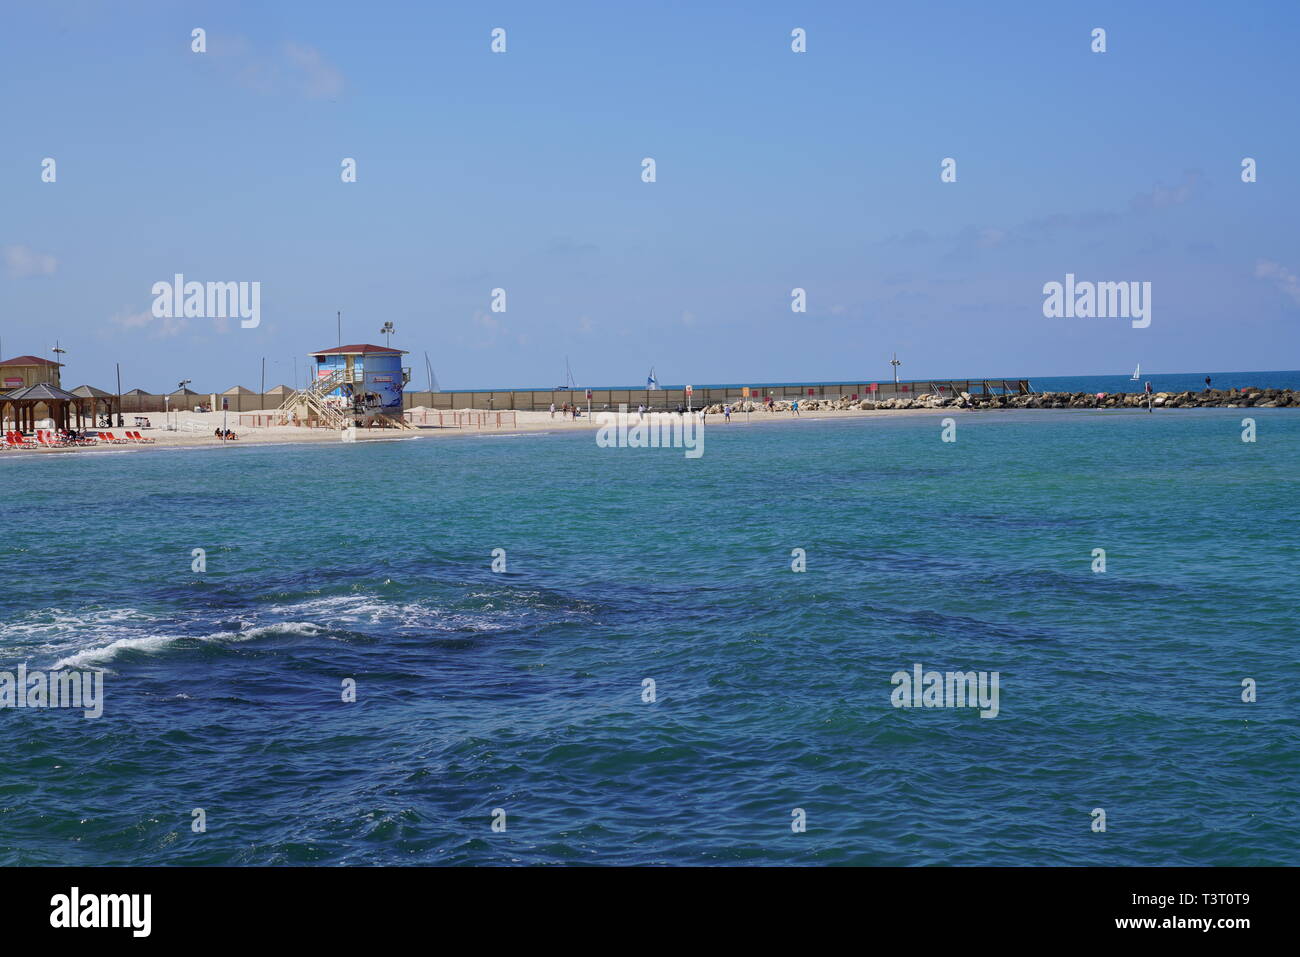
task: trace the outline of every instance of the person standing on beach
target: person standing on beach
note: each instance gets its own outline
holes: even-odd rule
[[[799,403],[797,399],[792,402],[792,412],[794,416],[799,416]]]
[[[1146,396],[1148,404],[1148,411],[1153,412],[1152,403],[1152,385],[1148,379],[1145,383],[1144,392]]]
[[[1206,391],[1210,391],[1211,387],[1211,377],[1206,376],[1204,381],[1206,385]]]
[[[730,405],[724,405],[723,411],[724,413],[724,421],[729,424],[730,421],[731,413],[731,409]]]

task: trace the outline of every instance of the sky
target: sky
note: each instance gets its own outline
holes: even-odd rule
[[[551,387],[564,381],[566,357],[578,385],[641,385],[652,366],[661,384],[884,380],[896,351],[905,379],[1108,374],[1263,370],[1300,368],[1300,188],[1288,167],[1300,165],[1296,112],[1300,3],[852,2],[424,3],[42,2],[0,11],[0,349],[6,357],[65,349],[63,384],[112,387],[120,363],[123,389],[221,391],[236,384],[255,389],[304,378],[308,353],[343,342],[380,342],[387,321],[423,389],[426,350],[442,389]],[[180,273],[191,282],[260,282],[260,322],[154,317],[154,284]],[[1151,283],[1151,322],[1044,316],[1045,283],[1091,281]],[[1241,181],[1244,157],[1256,160],[1257,182]],[[791,311],[794,288],[806,290],[806,312]],[[356,182],[342,182],[343,159],[356,160]],[[956,181],[941,181],[943,159],[956,160]],[[1106,30],[1106,52],[1092,52],[1094,28]],[[191,50],[193,29],[205,30],[206,53]],[[493,29],[505,30],[506,52],[491,51]],[[806,53],[791,50],[794,29],[806,31]],[[492,311],[493,289],[505,289],[505,312]],[[655,160],[655,182],[643,182],[644,158]],[[45,158],[55,160],[55,182],[42,181]]]

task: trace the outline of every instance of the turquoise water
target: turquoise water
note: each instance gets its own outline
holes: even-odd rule
[[[957,416],[957,442],[940,442],[940,415],[708,427],[701,459],[670,450],[596,448],[592,433],[0,458],[8,505],[0,522],[0,668],[104,667],[105,714],[29,709],[0,711],[0,864],[152,864],[432,863],[1299,864],[1296,585],[1300,413],[1252,409],[1259,441],[1241,442],[1242,411],[970,413]],[[986,720],[970,708],[894,709],[890,676],[919,662],[930,669],[999,672],[1000,713]],[[194,547],[207,549],[207,574],[190,571]],[[1258,681],[1258,702],[1241,702],[1242,678]],[[807,833],[791,832],[793,808],[807,812]],[[1091,571],[1093,548],[1107,550],[1107,572]],[[1091,831],[1093,808],[1107,810],[1107,832]],[[357,702],[340,701],[343,679],[356,679]],[[792,549],[806,549],[807,571],[791,572]],[[493,549],[506,549],[506,572],[491,571]],[[206,811],[207,832],[191,831],[193,809]],[[643,679],[655,679],[657,701],[642,702]],[[506,810],[506,832],[492,832],[493,809]]]

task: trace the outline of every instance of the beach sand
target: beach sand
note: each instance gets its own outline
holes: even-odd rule
[[[0,453],[0,460],[28,455],[48,455],[84,452],[107,453],[145,450],[237,447],[250,445],[342,442],[341,433],[335,430],[289,426],[252,427],[239,425],[239,415],[228,413],[227,425],[239,438],[227,444],[216,438],[213,431],[222,427],[222,411],[205,413],[174,412],[169,416],[174,429],[161,428],[165,417],[162,413],[146,413],[154,427],[136,429],[133,425],[105,430],[123,439],[125,430],[136,431],[155,443],[103,444],[50,449],[8,450]],[[357,428],[356,442],[500,434],[557,433],[596,429],[602,424],[599,410],[574,420],[557,411],[553,418],[549,411],[523,411],[501,413],[502,426],[495,425],[497,413],[471,412],[492,424],[456,426],[416,425],[413,429]],[[865,419],[905,415],[945,415],[969,410],[945,409],[806,411],[797,416],[789,412],[734,413],[729,424],[720,413],[707,415],[705,425],[711,429],[817,419]],[[242,416],[269,415],[271,411],[245,412]],[[127,414],[124,419],[131,424],[135,415]],[[444,412],[444,421],[450,423],[453,417]],[[437,422],[436,412],[429,417]]]

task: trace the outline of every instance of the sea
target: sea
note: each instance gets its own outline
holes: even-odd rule
[[[818,421],[760,413],[709,423],[698,459],[673,448],[599,448],[591,432],[485,435],[379,442],[0,456],[0,672],[102,670],[102,711],[11,706],[0,710],[0,864],[61,865],[1295,865],[1300,863],[1300,657],[1296,592],[1300,559],[1300,413],[1289,409],[1179,409],[940,413]],[[997,708],[900,692],[916,671],[980,675]]]

